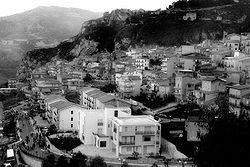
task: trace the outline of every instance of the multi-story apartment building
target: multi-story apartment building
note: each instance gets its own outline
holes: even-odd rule
[[[68,89],[71,90],[77,90],[77,88],[80,88],[84,86],[84,81],[81,79],[68,79],[67,82],[68,80],[67,85]]]
[[[230,34],[225,37],[224,40],[225,45],[231,50],[235,51],[239,51],[240,50],[241,36],[237,34],[233,33],[234,34]]]
[[[118,107],[119,108],[110,106],[103,109],[99,109],[89,110],[80,113],[79,128],[79,137],[83,142],[86,145],[93,145],[99,148],[109,148],[111,144],[110,138],[111,134],[111,119],[114,115],[114,114],[119,116],[122,117],[126,117],[131,116],[131,112],[130,108]]]
[[[116,82],[118,87],[118,92],[119,90],[120,97],[125,98],[125,97],[128,98],[132,96],[136,96],[140,94],[140,90],[142,82],[142,79],[138,76],[125,76],[127,77],[123,77]]]
[[[211,62],[211,58],[199,53],[191,53],[193,54],[189,54],[183,55],[181,56],[176,64],[177,69],[180,70],[192,70],[196,71],[197,70],[199,66],[209,64]]]
[[[174,73],[175,74],[177,71],[176,64],[178,60],[177,56],[173,56],[175,57],[170,57],[166,58],[165,57],[162,61],[161,69],[162,67],[161,71],[164,71],[162,72],[167,73],[168,77],[172,77]]]
[[[250,94],[247,94],[242,97],[241,110],[241,114],[247,117],[248,118],[250,118]]]
[[[250,85],[236,85],[234,86],[230,86],[229,89],[229,107],[231,108],[229,108],[231,112],[235,113],[235,115],[239,116],[241,113],[241,104],[244,96],[250,93]]]
[[[131,155],[135,151],[142,155],[146,155],[151,153],[155,154],[159,152],[161,133],[160,131],[161,129],[159,122],[155,121],[151,116],[132,116],[129,108],[111,108],[113,107],[99,110],[90,110],[86,112],[82,112],[80,116],[79,134],[79,138],[83,141],[85,145],[94,145],[98,148],[103,149],[108,149],[116,154],[117,158],[121,155]]]
[[[79,117],[79,113],[84,111],[85,110],[87,109],[82,106],[78,105],[77,104],[66,101],[56,101],[58,102],[51,103],[49,106],[49,110],[47,110],[47,117],[48,121],[52,124],[55,124],[56,126],[59,130],[68,131],[78,131]]]
[[[183,71],[178,71],[180,72],[175,78],[175,88],[174,86],[175,92],[175,96],[178,102],[182,102],[186,100],[186,91],[187,85],[193,81],[194,74],[192,70],[181,70]]]
[[[250,64],[250,59],[249,55],[248,55],[244,53],[239,52],[235,52],[233,57],[225,57],[224,60],[224,65],[227,71],[237,71],[246,70],[250,69],[250,67],[249,62]]]
[[[62,89],[62,85],[58,80],[52,79],[36,79],[33,84],[34,84],[34,87],[37,87],[40,91],[41,93],[46,94],[59,94],[63,93]]]
[[[137,58],[135,62],[136,68],[140,70],[144,70],[149,69],[149,59],[147,58]]]
[[[3,115],[4,117],[4,112],[2,102],[0,102],[0,138],[3,137],[3,124],[4,118]]]
[[[17,88],[16,88],[0,88],[0,93],[6,94],[10,94],[12,92],[10,91],[17,90]]]
[[[111,128],[112,128],[111,135],[111,140],[112,140],[111,144],[111,149],[115,151],[117,156],[122,155],[130,155],[135,151],[143,155],[148,155],[152,153],[155,154],[159,152],[161,142],[161,128],[160,123],[153,119],[152,117],[148,116],[144,116],[122,117],[118,117],[114,116],[112,119]]]
[[[15,78],[11,78],[13,79],[8,79],[8,88],[16,88],[17,79]]]
[[[201,88],[200,90],[196,90],[195,92],[195,96],[197,99],[198,104],[204,104],[210,102],[211,102],[216,99],[216,98],[220,92],[225,92],[226,90],[226,80],[216,77],[209,77],[202,79],[202,83]]]
[[[245,53],[250,53],[250,37],[249,36],[241,40],[241,50]]]
[[[98,89],[89,87],[85,87],[79,90],[79,91],[81,95],[81,100],[80,104],[87,108],[88,109],[103,109],[108,106],[123,107],[131,107],[133,104],[128,101],[117,98],[114,96],[110,94],[103,92]]]

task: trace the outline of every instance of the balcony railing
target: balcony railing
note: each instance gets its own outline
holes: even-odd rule
[[[135,134],[138,135],[142,135],[146,134],[147,135],[152,135],[156,133],[153,131],[136,131]]]
[[[120,145],[135,145],[135,142],[119,142]]]
[[[229,97],[234,98],[240,99],[241,97],[239,95],[229,94]]]
[[[229,102],[229,105],[233,107],[240,108],[242,106],[240,104],[234,103]]]

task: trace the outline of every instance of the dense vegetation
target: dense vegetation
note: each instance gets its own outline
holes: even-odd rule
[[[107,165],[102,157],[98,156],[91,158],[89,158],[85,155],[80,152],[76,153],[74,153],[72,157],[70,159],[62,155],[56,160],[56,157],[52,154],[48,155],[46,159],[43,162],[42,167],[107,167]]]
[[[159,108],[160,107],[164,106],[169,103],[175,101],[175,97],[172,95],[162,97],[158,95],[155,94],[157,93],[153,93],[149,94],[141,92],[139,96],[133,97],[132,98],[132,99],[141,103],[145,106],[151,109]]]
[[[76,91],[66,91],[65,94],[64,93],[66,99],[71,102],[76,104],[80,104],[80,93]]]
[[[185,0],[180,0],[176,2],[173,7],[176,8],[202,8],[218,6],[233,4],[235,4],[234,0],[187,0],[189,1]],[[171,5],[170,8],[172,7]]]
[[[4,94],[0,93],[0,101],[2,101],[4,109],[9,109],[7,108],[13,105],[15,105],[19,102],[27,99],[25,95],[22,91],[16,90],[12,90],[10,94]]]
[[[81,144],[82,144],[82,143],[79,138],[75,137],[64,137],[60,136],[59,138],[51,138],[49,139],[52,144],[57,148],[61,150],[65,150],[69,151],[78,146]]]

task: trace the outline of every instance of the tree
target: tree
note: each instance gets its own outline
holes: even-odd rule
[[[121,166],[122,167],[129,167],[128,163],[125,161],[124,161]]]
[[[150,59],[150,63],[149,61],[150,66],[160,66],[162,63],[163,62],[159,59]]]
[[[88,73],[87,73],[83,80],[85,81],[83,82],[89,82],[93,80],[93,77]]]
[[[158,166],[155,162],[154,164],[153,162],[152,167],[158,167]]]
[[[66,91],[64,95],[65,95],[65,98],[69,101],[73,103],[80,104],[80,93],[76,91]]]
[[[56,167],[69,167],[69,165],[66,157],[62,155],[58,158],[58,159]]]
[[[54,167],[55,163],[55,158],[54,154],[51,154],[47,156],[47,157],[43,162],[42,167]]]
[[[117,92],[117,85],[115,84],[109,83],[111,84],[108,84],[104,86],[101,88],[99,89],[102,91],[106,93],[112,93]]]
[[[48,131],[48,132],[50,135],[56,133],[57,132],[57,128],[55,124],[53,124],[49,126]]]
[[[132,155],[134,159],[138,159],[139,153],[135,151],[132,153]]]
[[[204,116],[208,122],[208,131],[209,133],[201,137],[201,142],[199,147],[195,155],[195,159],[199,166],[210,167],[210,166],[217,167],[223,167],[246,166],[250,166],[250,162],[246,160],[250,157],[250,124],[250,120],[247,120],[242,117],[237,117],[232,113],[229,112],[228,107],[228,100],[225,95],[220,95],[217,99],[215,108],[213,106],[202,112]]]
[[[76,153],[75,153],[72,158],[70,162],[70,166],[77,167],[85,167],[87,166],[86,163],[88,159],[88,157],[84,154],[83,154],[80,152]]]
[[[4,101],[6,97],[5,96],[3,93],[0,93],[0,101]]]
[[[98,156],[94,157],[90,162],[90,167],[107,167],[107,165],[102,157]]]

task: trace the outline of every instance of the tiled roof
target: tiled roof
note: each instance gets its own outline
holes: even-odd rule
[[[107,95],[97,98],[100,102],[105,103],[115,99],[115,97],[111,95],[107,94]]]
[[[62,100],[63,101],[64,100],[65,101],[67,100],[63,97],[58,95],[48,95],[50,96],[45,96],[45,100],[48,104],[49,103],[55,100],[56,99]]]
[[[89,96],[93,95],[103,92],[97,89],[95,89],[93,90],[92,90],[86,93],[88,96]]]
[[[97,88],[87,87],[82,87],[84,88],[80,88],[79,91],[85,92],[91,90],[95,90]]]
[[[204,55],[200,53],[192,53],[190,54],[186,54],[181,56],[181,58],[188,59],[192,59],[197,60],[198,59],[203,60],[207,60],[211,59],[211,58]]]
[[[246,89],[250,89],[250,85],[235,85],[233,86],[229,86],[229,88],[241,90]]]
[[[211,76],[212,77],[207,77],[202,80],[207,81],[209,81],[214,82],[212,81],[219,80],[225,82],[226,82],[226,80],[219,78]]]
[[[74,103],[72,103],[68,101],[58,101],[56,102],[55,102],[51,104],[50,105],[51,108],[57,108],[58,111],[61,111],[68,108],[72,107],[76,107],[85,108],[82,106],[78,105]]]

